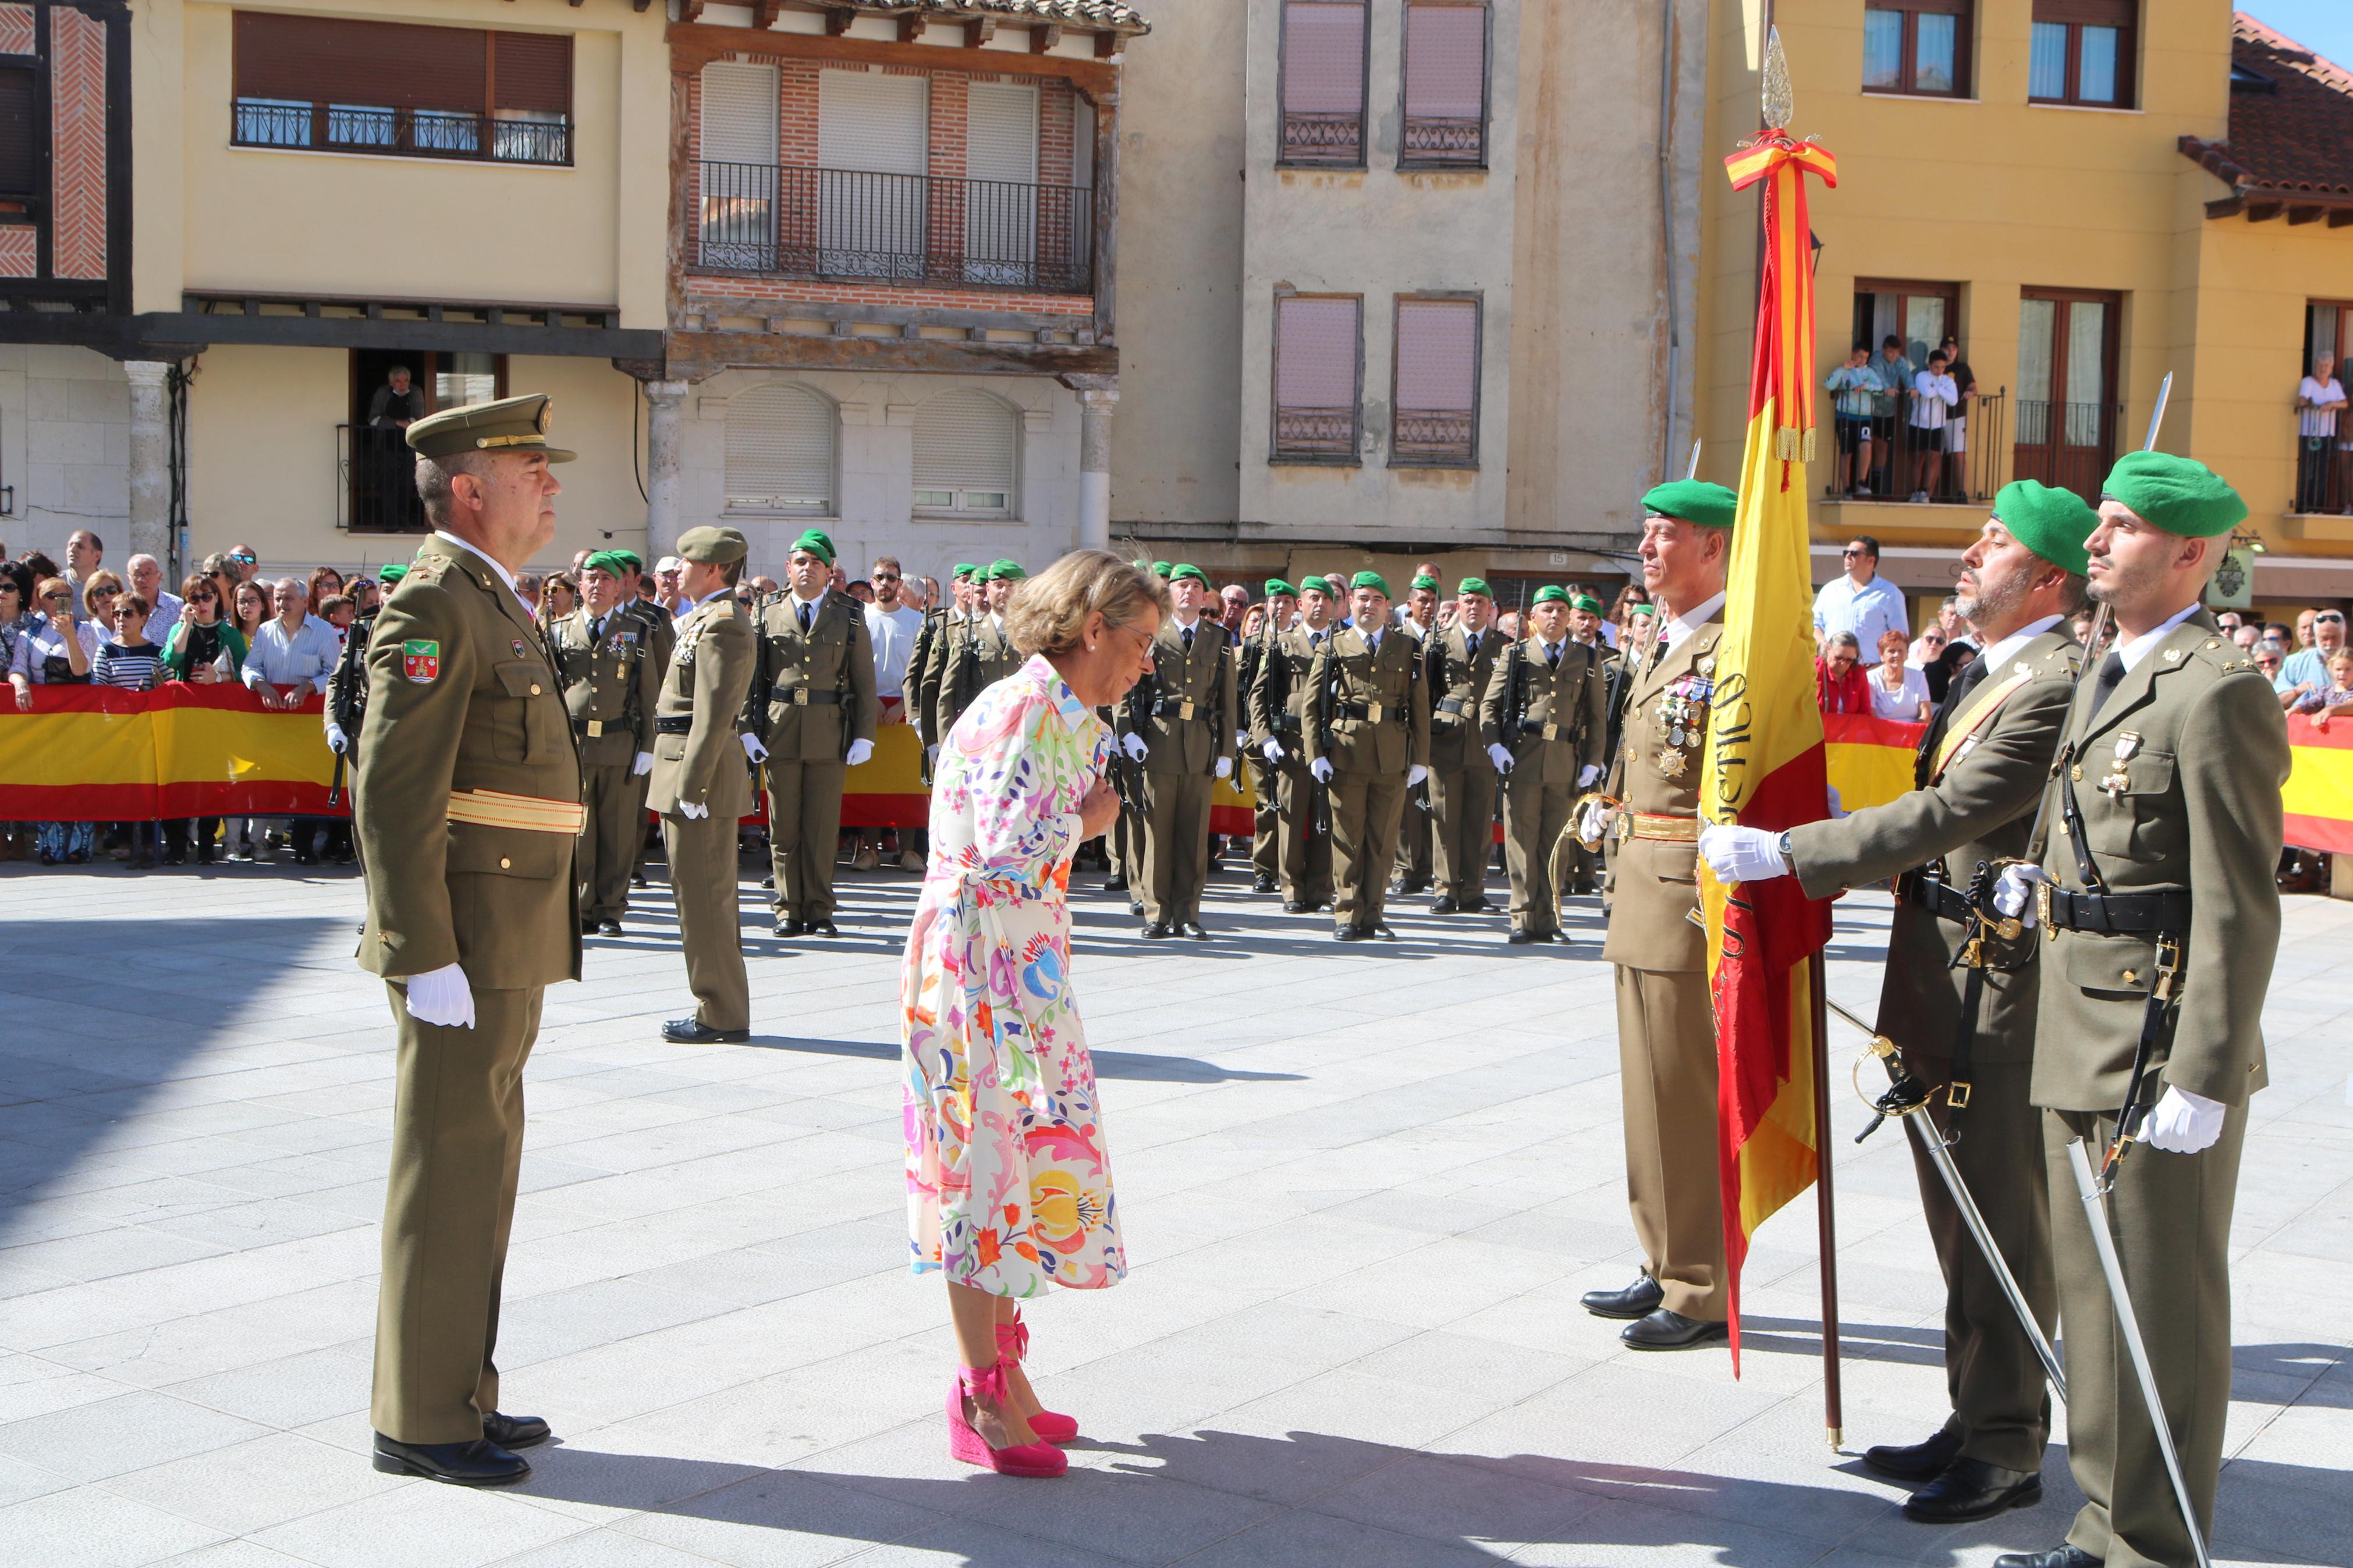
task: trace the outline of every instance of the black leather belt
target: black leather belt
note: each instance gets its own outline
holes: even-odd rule
[[[774,702],[787,706],[838,705],[841,700],[841,695],[838,689],[818,689],[804,687],[795,687],[787,689],[778,689],[771,697]]]
[[[1359,721],[1386,721],[1391,720],[1402,721],[1404,717],[1403,705],[1370,705],[1350,702],[1340,702],[1335,706],[1337,717]]]
[[[692,714],[680,715],[658,716],[655,721],[657,732],[663,734],[688,734],[691,732],[693,719]]]
[[[2081,931],[2116,933],[2187,932],[2191,916],[2191,895],[2186,892],[2137,894],[2082,893],[2049,887],[2047,906],[2039,910],[2053,928]]]
[[[1436,706],[1435,715],[1461,717],[1465,710],[1465,700],[1448,698],[1440,700]]]
[[[1906,873],[1900,879],[1898,892],[1908,901],[1928,910],[1941,919],[1960,924],[1968,924],[1973,918],[1972,907],[1965,895],[1938,878],[1931,878],[1915,871]]]
[[[1152,710],[1153,714],[1157,717],[1190,720],[1199,716],[1208,704],[1208,699],[1191,699],[1163,696],[1155,701]]]
[[[1275,727],[1278,731],[1295,732],[1302,730],[1302,721],[1298,717],[1286,713],[1276,716]]]

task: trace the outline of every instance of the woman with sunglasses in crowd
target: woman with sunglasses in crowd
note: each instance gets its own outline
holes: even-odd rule
[[[183,583],[184,613],[167,638],[161,660],[167,679],[195,684],[236,683],[248,647],[245,636],[223,616],[223,595],[216,576],[200,574],[188,576]],[[192,818],[196,856],[199,865],[213,864],[221,821],[220,817]],[[185,860],[188,823],[167,824],[167,861],[175,865]]]
[[[28,635],[20,639],[10,676],[21,711],[32,708],[30,685],[89,684],[99,638],[93,626],[77,621],[73,610],[76,592],[63,577],[52,576],[40,581],[37,592],[38,614]],[[51,822],[39,823],[36,835],[39,856],[43,865],[79,864],[88,862],[95,837],[95,825],[89,822]]]

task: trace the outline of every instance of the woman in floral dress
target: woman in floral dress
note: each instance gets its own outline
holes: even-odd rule
[[[1126,1270],[1092,1061],[1071,981],[1067,879],[1074,849],[1114,822],[1119,805],[1105,778],[1112,737],[1093,711],[1121,700],[1145,671],[1167,595],[1159,579],[1101,551],[1074,552],[1018,587],[1004,628],[1028,663],[982,693],[942,742],[932,792],[930,862],[902,960],[902,1005],[912,1269],[945,1274],[961,1371],[946,1403],[954,1456],[1008,1474],[1060,1476],[1076,1422],[1041,1408],[1018,1364],[1028,1338],[1017,1303],[1057,1285],[1093,1289],[1115,1283]]]

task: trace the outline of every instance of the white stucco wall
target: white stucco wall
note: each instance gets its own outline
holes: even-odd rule
[[[128,498],[129,386],[120,364],[90,350],[62,346],[0,344],[0,485],[14,490],[0,516],[0,538],[10,558],[37,548],[64,565],[66,539],[78,529],[94,531],[105,545],[104,564],[119,570],[130,553]]]

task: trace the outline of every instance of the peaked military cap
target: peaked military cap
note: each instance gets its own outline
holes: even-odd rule
[[[540,453],[551,463],[574,460],[575,452],[551,447],[545,438],[552,421],[552,401],[546,394],[528,394],[507,398],[462,405],[437,412],[407,426],[406,444],[420,456],[438,458],[475,451]]]
[[[677,548],[682,560],[708,564],[727,564],[743,559],[748,552],[748,542],[743,533],[731,528],[702,526],[688,531],[680,536]]]

